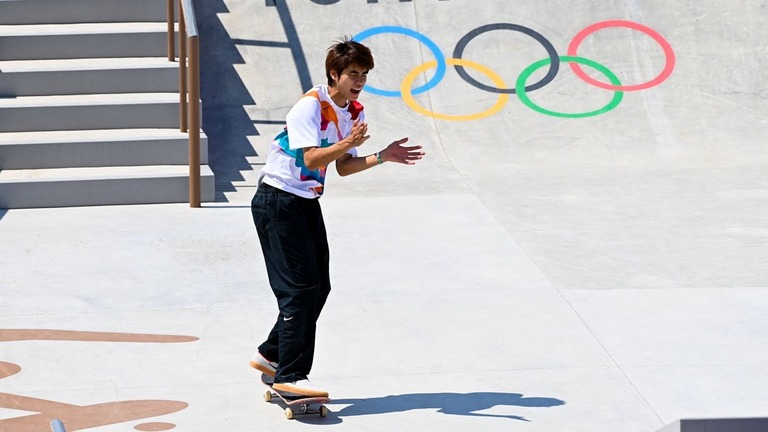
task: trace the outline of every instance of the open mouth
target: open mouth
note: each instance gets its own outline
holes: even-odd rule
[[[362,88],[359,89],[353,88],[349,90],[353,95],[357,96],[361,93],[362,89]]]

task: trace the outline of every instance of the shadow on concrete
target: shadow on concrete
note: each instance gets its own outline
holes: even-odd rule
[[[7,213],[9,211],[6,209],[0,209],[0,222]]]
[[[309,68],[301,43],[297,29],[294,23],[286,1],[274,2],[273,3],[277,10],[287,41],[287,46],[291,49],[292,55],[302,88],[302,93],[307,91],[314,85],[309,72]],[[270,2],[266,1],[268,7]]]
[[[256,103],[233,65],[247,63],[237,49],[237,45],[287,48],[291,51],[301,85],[305,91],[312,87],[311,77],[295,24],[285,1],[274,4],[285,32],[286,41],[232,39],[217,14],[231,12],[222,0],[198,1],[196,5],[200,37],[201,63],[201,92],[203,116],[203,129],[208,138],[209,150],[209,165],[216,178],[216,201],[228,201],[223,193],[236,191],[233,182],[245,180],[240,172],[252,169],[247,157],[258,155],[247,137],[261,135],[256,124],[278,124],[284,121],[251,119],[245,107]]]
[[[526,418],[516,415],[487,413],[481,412],[496,407],[510,406],[542,408],[561,406],[566,403],[560,399],[545,397],[526,397],[518,393],[478,392],[473,393],[426,393],[395,395],[369,399],[351,399],[333,400],[332,404],[348,404],[348,406],[333,414],[339,417],[359,416],[401,412],[422,409],[436,409],[441,413],[452,415],[497,418],[503,418],[529,422]]]
[[[251,169],[246,157],[257,155],[247,137],[260,135],[245,109],[245,105],[251,105],[255,103],[233,65],[245,63],[217,14],[230,12],[222,0],[209,1],[196,1],[196,7],[200,37],[201,65],[201,93],[203,117],[203,129],[208,138],[209,154],[209,165],[215,176],[216,182],[216,201],[225,201],[224,192],[236,190],[231,182],[244,180],[240,172]]]

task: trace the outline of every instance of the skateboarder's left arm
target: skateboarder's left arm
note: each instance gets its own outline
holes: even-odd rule
[[[406,137],[393,142],[380,152],[365,156],[355,157],[348,153],[344,154],[336,160],[336,168],[339,175],[345,176],[357,173],[386,162],[394,162],[409,165],[414,165],[416,161],[421,160],[425,153],[421,151],[422,146],[418,145],[410,146],[403,146],[409,139]]]

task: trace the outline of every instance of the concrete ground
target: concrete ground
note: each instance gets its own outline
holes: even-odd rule
[[[203,82],[204,122],[217,181],[217,201],[195,210],[183,204],[0,211],[0,432],[44,431],[51,417],[61,418],[69,430],[120,431],[285,431],[323,429],[345,431],[421,431],[426,430],[652,432],[682,417],[768,417],[768,152],[764,138],[768,115],[768,6],[763,1],[721,2],[619,0],[597,3],[490,0],[391,0],[299,1],[210,0],[197,5],[204,59]],[[308,85],[324,82],[324,50],[342,34],[357,35],[372,48],[377,62],[362,96],[373,136],[360,152],[373,153],[403,135],[424,146],[428,156],[415,167],[387,165],[344,179],[331,172],[322,202],[331,242],[334,291],[320,321],[313,381],[331,391],[331,415],[286,421],[277,405],[264,403],[258,375],[246,363],[277,315],[248,206],[268,142],[282,127],[283,116]],[[532,87],[521,95],[495,92],[492,87],[516,88]],[[412,81],[413,96],[398,94],[404,80]],[[627,91],[606,85],[613,76]],[[559,58],[559,73],[547,73]]]

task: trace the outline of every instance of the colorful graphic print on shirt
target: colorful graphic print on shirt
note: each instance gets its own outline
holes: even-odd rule
[[[339,120],[336,111],[330,102],[322,100],[316,90],[309,92],[304,96],[315,97],[320,104],[321,123],[320,123],[321,135],[326,137],[321,139],[320,144],[320,148],[326,148],[344,138],[339,126]],[[319,183],[317,187],[312,188],[318,196],[322,195],[326,176],[327,166],[323,166],[316,170],[310,170],[306,165],[304,159],[304,149],[292,150],[289,147],[288,131],[286,129],[278,135],[281,150],[296,160],[294,165],[300,169],[300,178],[302,181],[313,180]],[[353,121],[356,121],[363,109],[363,105],[356,101],[351,101],[347,107]],[[327,137],[327,133],[329,124],[333,124],[336,132],[336,141],[330,142]]]

